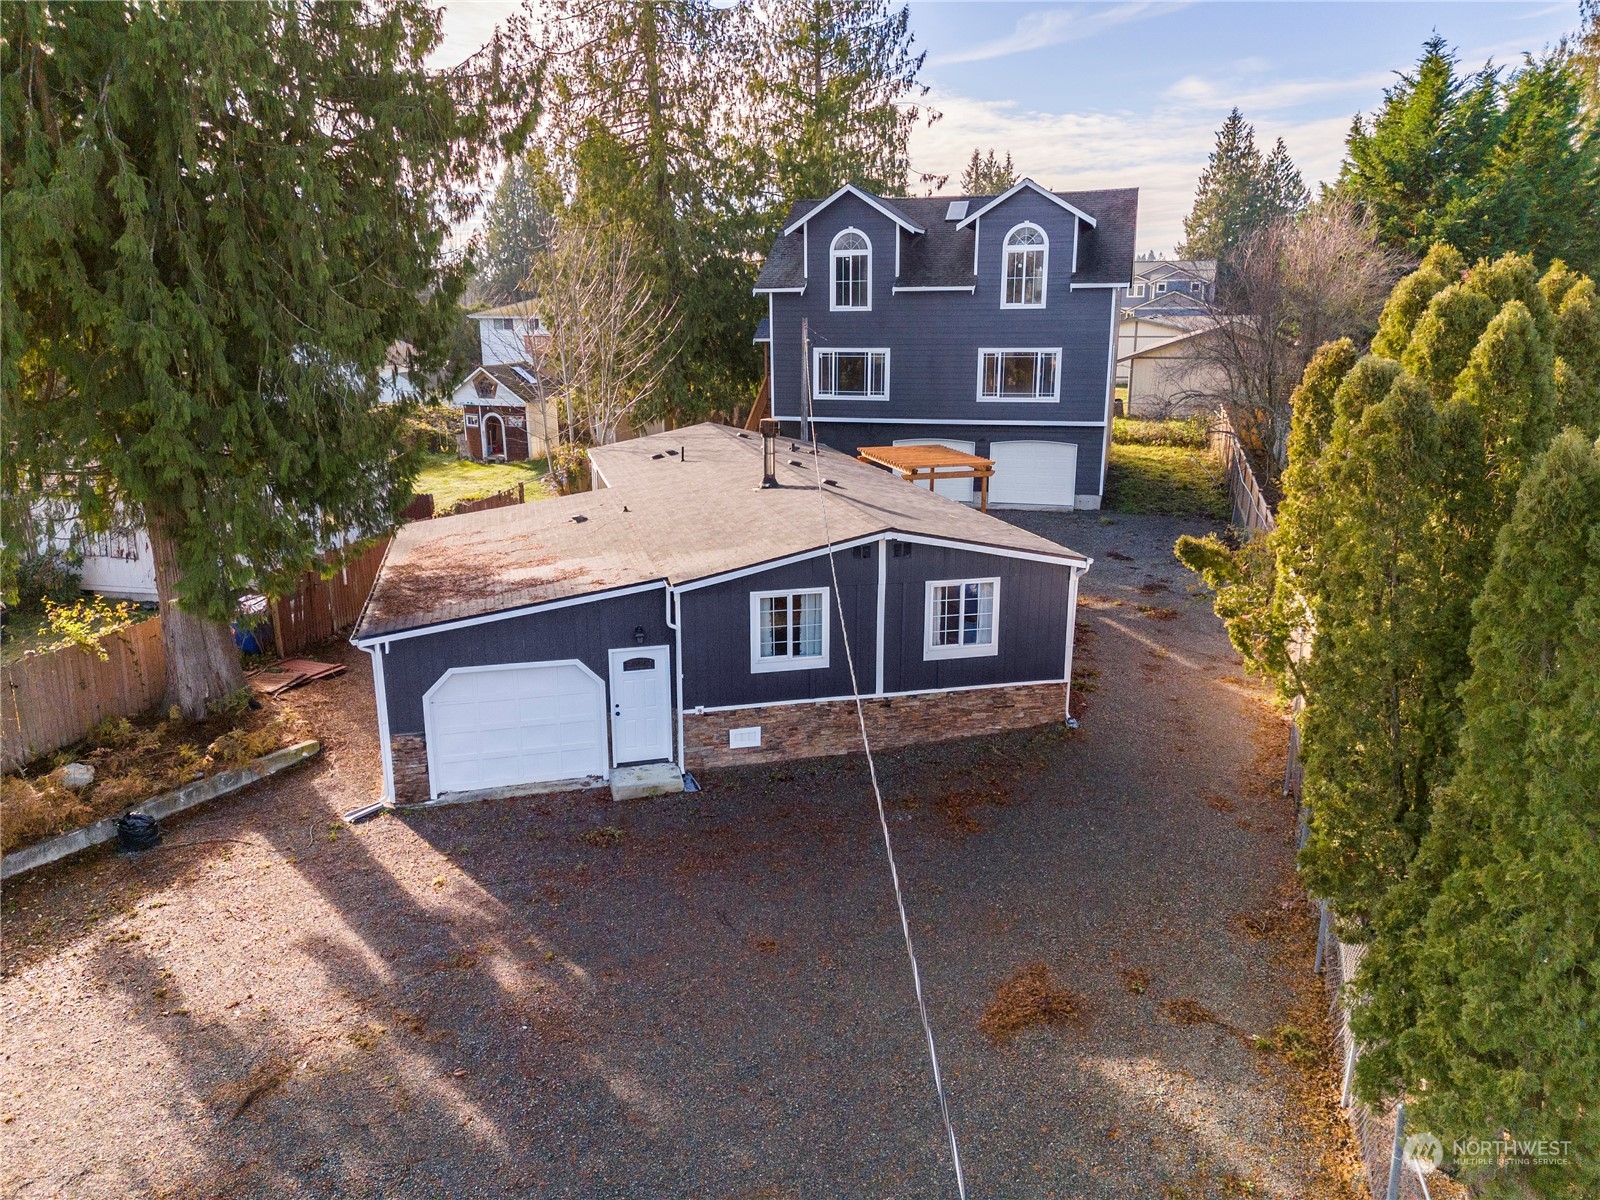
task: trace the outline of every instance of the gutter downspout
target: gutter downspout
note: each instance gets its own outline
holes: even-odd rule
[[[1073,567],[1070,572],[1069,593],[1064,669],[1065,699],[1064,722],[1070,728],[1077,728],[1077,723],[1070,713],[1072,682],[1072,671],[1075,641],[1076,615],[1080,575],[1089,568],[1087,563],[1082,567]]]
[[[666,624],[674,633],[674,643],[676,700],[677,758],[680,773],[687,773],[684,734],[683,675],[682,634],[680,622],[674,618],[677,598],[677,590],[669,585],[665,591]]]

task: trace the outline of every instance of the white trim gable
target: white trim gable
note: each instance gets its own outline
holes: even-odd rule
[[[982,215],[1002,204],[1025,188],[1029,188],[1086,223],[1092,228],[1097,227],[1097,220],[1031,179],[1025,178],[1004,193],[969,215],[957,225],[958,230],[976,222]]]
[[[820,202],[784,229],[783,235],[787,236],[806,225],[816,215],[846,194],[853,195],[908,232],[914,234],[926,233],[925,228],[915,225],[874,197],[851,184],[845,184],[828,198]]]

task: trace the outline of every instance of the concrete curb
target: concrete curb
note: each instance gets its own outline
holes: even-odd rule
[[[159,820],[224,795],[243,789],[251,784],[311,758],[320,752],[320,741],[311,740],[290,746],[252,760],[243,767],[218,774],[153,798],[131,809]],[[5,856],[0,862],[0,880],[8,879],[117,837],[115,816],[32,845]]]

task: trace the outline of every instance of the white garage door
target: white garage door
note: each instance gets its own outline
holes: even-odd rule
[[[432,795],[599,776],[606,773],[607,752],[604,686],[600,678],[575,661],[454,669],[432,687],[424,699],[424,718]]]
[[[960,502],[972,502],[974,480],[969,479],[937,480],[933,489],[935,493]],[[964,453],[971,454],[975,453],[975,442],[952,439],[897,439],[892,444],[896,446],[911,446],[938,445]]]
[[[1077,456],[1077,446],[1073,443],[1037,441],[991,442],[989,455],[995,463],[995,472],[990,484],[990,503],[992,507],[1044,507],[1070,509],[1074,505]]]

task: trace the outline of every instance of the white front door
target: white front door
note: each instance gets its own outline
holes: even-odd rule
[[[672,751],[672,714],[669,647],[659,646],[610,650],[610,671],[612,748],[613,766],[670,759]]]
[[[973,501],[975,480],[969,478],[936,480],[933,490],[936,494],[964,503]],[[941,446],[967,454],[975,453],[975,441],[944,438],[895,439],[893,446]]]

